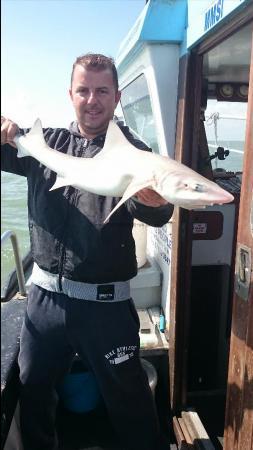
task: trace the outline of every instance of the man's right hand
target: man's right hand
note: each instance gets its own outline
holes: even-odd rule
[[[16,148],[16,146],[13,140],[16,135],[19,131],[19,128],[17,124],[6,118],[2,116],[1,117],[1,145],[3,145],[7,143]]]

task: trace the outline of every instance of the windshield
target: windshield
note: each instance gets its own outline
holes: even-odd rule
[[[215,100],[208,100],[207,107],[205,114],[205,126],[210,156],[214,155],[217,151],[218,147],[224,148],[224,155],[222,149],[219,153],[219,156],[225,159],[220,159],[216,157],[211,160],[213,170],[218,169],[222,169],[233,172],[242,172],[246,121],[246,117],[247,103],[229,102],[219,102]]]

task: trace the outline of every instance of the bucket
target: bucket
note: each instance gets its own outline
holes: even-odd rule
[[[157,372],[154,366],[148,361],[142,358],[141,357],[141,362],[144,369],[148,377],[148,380],[150,388],[152,392],[153,396],[155,396],[155,391],[157,383]]]
[[[146,263],[147,259],[146,253],[147,247],[147,225],[140,221],[136,219],[134,219],[133,227],[133,231],[132,231],[135,242],[136,251],[137,265],[139,269],[141,267]]]
[[[64,407],[69,410],[73,412],[80,413],[85,413],[93,410],[97,408],[101,402],[101,397],[100,393],[95,377],[92,372],[88,371],[82,371],[78,372],[72,372],[64,376],[63,381],[59,385],[57,389],[60,399]]]
[[[64,376],[62,382],[58,385],[57,390],[60,399],[64,407],[68,410],[77,413],[86,413],[95,409],[102,404],[102,398],[95,377],[91,371],[86,371],[80,369],[80,371],[74,371]],[[147,375],[150,388],[154,397],[157,383],[157,373],[155,367],[145,359],[141,358],[142,365]],[[76,370],[75,365],[73,370]]]

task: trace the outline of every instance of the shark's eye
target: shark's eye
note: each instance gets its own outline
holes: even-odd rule
[[[204,191],[203,185],[196,183],[194,189],[195,191],[202,192]]]

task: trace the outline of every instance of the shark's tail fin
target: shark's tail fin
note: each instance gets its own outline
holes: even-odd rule
[[[35,148],[42,145],[45,145],[45,142],[43,134],[42,124],[40,119],[36,119],[33,126],[32,127],[28,133],[22,136],[20,134],[18,135],[14,138],[14,142],[16,143],[18,150],[17,156],[20,158],[32,155],[26,149],[30,143],[30,145],[31,145]]]

